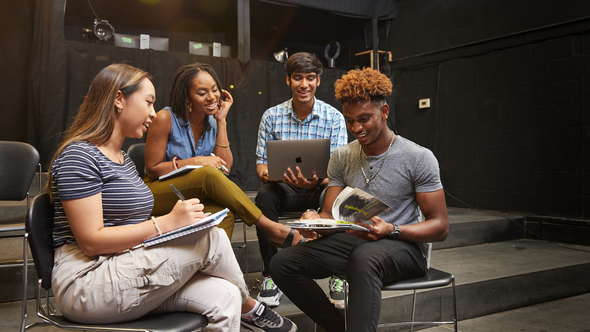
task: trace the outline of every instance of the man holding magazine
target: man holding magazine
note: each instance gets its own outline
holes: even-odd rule
[[[336,97],[343,105],[343,112],[349,131],[358,139],[336,149],[331,158],[328,169],[329,185],[321,214],[310,211],[304,213],[302,219],[333,218],[332,205],[340,193],[347,187],[358,188],[387,204],[390,209],[372,218],[367,223],[358,223],[366,229],[339,231],[298,229],[303,236],[312,237],[317,233],[320,237],[316,240],[306,242],[279,252],[272,260],[270,268],[271,276],[288,297],[306,314],[327,331],[345,331],[344,316],[330,302],[322,289],[313,280],[338,275],[345,275],[350,285],[349,302],[348,331],[374,331],[378,322],[381,304],[381,288],[384,283],[426,275],[429,265],[429,242],[445,240],[449,227],[444,193],[440,179],[438,163],[432,152],[392,132],[387,125],[389,106],[386,101],[392,90],[391,81],[379,71],[368,69],[350,71],[335,83]],[[421,211],[425,218],[421,223]]]

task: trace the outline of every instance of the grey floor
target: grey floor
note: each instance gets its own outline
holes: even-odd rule
[[[521,308],[471,319],[459,321],[459,331],[464,332],[571,332],[590,332],[590,293],[580,295]],[[7,332],[18,331],[20,326],[21,302],[11,302],[9,303],[0,303],[0,331]],[[34,301],[30,299],[28,303],[29,316],[28,323],[39,321],[34,313]],[[420,330],[426,332],[445,332],[452,331],[452,326],[442,326]],[[54,327],[42,326],[31,329],[31,331],[63,331]],[[301,330],[299,332],[312,332]]]

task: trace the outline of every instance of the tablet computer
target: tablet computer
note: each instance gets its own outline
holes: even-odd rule
[[[280,140],[267,141],[266,145],[267,153],[268,172],[269,180],[284,180],[284,174],[289,166],[296,175],[296,165],[300,168],[304,177],[311,179],[315,173],[321,179],[327,177],[327,168],[330,157],[330,139],[325,139]]]

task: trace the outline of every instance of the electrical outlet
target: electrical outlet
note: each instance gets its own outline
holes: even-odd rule
[[[430,108],[430,99],[428,98],[424,99],[420,99],[419,102],[419,108],[422,109],[426,108]]]

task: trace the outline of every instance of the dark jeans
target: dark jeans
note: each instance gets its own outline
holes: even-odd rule
[[[365,331],[376,331],[381,307],[381,291],[383,283],[423,276],[427,271],[427,262],[416,244],[398,240],[383,239],[378,241],[368,242],[347,233],[337,233],[330,236],[307,242],[283,250],[273,257],[270,268],[272,278],[285,295],[307,315],[328,332],[340,332],[345,331],[344,317],[329,300],[324,291],[314,280],[330,277],[332,275],[345,275],[349,283],[348,331],[360,332]]]
[[[303,212],[307,209],[318,209],[320,196],[323,188],[312,190],[298,188],[288,184],[280,183],[274,183],[272,184],[266,184],[262,185],[257,194],[255,201],[257,206],[266,217],[273,221],[278,222],[279,214],[285,211],[299,211]],[[263,230],[256,226],[259,247],[263,262],[263,275],[268,277],[271,258],[277,253],[277,248],[271,245],[268,234]]]

